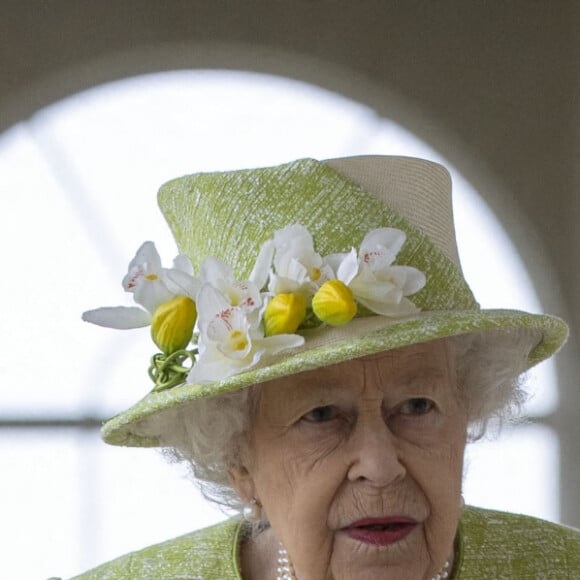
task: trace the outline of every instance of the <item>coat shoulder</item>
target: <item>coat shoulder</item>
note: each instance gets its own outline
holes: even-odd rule
[[[458,553],[460,573],[457,578],[461,580],[484,577],[503,578],[552,578],[556,579],[580,578],[580,530],[575,529],[529,516],[470,507],[464,510],[460,521],[459,548]]]
[[[238,580],[240,576],[238,570],[238,548],[242,526],[240,519],[232,519],[210,527],[200,530],[127,554],[78,576],[71,580],[126,580],[138,578],[143,580],[174,579],[188,579],[203,580],[219,578],[226,580]]]

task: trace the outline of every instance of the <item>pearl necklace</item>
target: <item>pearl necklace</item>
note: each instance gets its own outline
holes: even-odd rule
[[[281,542],[278,547],[277,570],[277,575],[276,580],[297,580],[294,572],[293,566],[289,559],[288,554]]]
[[[276,580],[296,580],[293,566],[289,558],[287,551],[280,542],[278,549],[277,566],[277,573]],[[449,578],[450,568],[450,563],[448,559],[442,568],[431,580],[445,580]]]
[[[442,568],[438,573],[433,576],[431,580],[444,580],[448,578],[449,578],[450,568],[450,562],[448,559],[444,564]]]

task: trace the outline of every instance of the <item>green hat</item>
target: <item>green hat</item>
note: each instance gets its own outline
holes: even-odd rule
[[[532,366],[555,353],[567,339],[568,328],[560,318],[511,310],[481,310],[463,276],[458,257],[452,214],[450,176],[442,166],[429,161],[400,157],[367,156],[323,161],[305,159],[274,167],[190,175],[169,182],[159,190],[159,204],[181,251],[193,264],[192,271],[179,256],[174,269],[161,269],[156,257],[145,260],[136,255],[123,284],[149,312],[133,310],[131,316],[143,318],[133,327],[151,323],[154,339],[165,352],[153,364],[152,376],[158,385],[131,408],[106,421],[101,432],[106,443],[131,446],[157,446],[163,443],[157,420],[200,398],[222,394],[284,376],[399,347],[462,334],[496,330],[533,336],[527,363]],[[199,355],[186,355],[191,331],[175,331],[171,321],[196,320],[193,342],[199,345]],[[138,277],[165,283],[155,302],[136,282]],[[97,320],[87,312],[84,319],[107,326],[126,327],[132,324]],[[174,365],[178,379],[164,383],[159,377]],[[194,361],[192,371],[179,371],[188,357]],[[172,346],[178,355],[169,361]]]

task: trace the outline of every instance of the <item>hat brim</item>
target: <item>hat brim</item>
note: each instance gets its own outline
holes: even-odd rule
[[[274,359],[270,358],[264,366],[256,367],[218,382],[204,385],[184,384],[165,391],[150,393],[129,409],[105,422],[102,429],[102,436],[105,442],[113,445],[143,447],[156,447],[163,444],[162,433],[157,432],[155,417],[173,412],[184,405],[202,398],[224,394],[274,379],[401,347],[459,335],[492,331],[511,333],[515,340],[523,334],[531,338],[528,365],[528,369],[554,354],[565,343],[568,333],[568,327],[562,320],[555,316],[532,314],[514,310],[480,310],[469,311],[422,312],[415,316],[404,320],[394,320],[379,316],[366,317],[353,320],[348,326],[348,330],[326,328],[309,333],[306,337],[304,346]]]

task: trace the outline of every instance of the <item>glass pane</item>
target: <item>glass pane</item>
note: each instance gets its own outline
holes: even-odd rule
[[[0,439],[0,456],[2,460],[2,475],[0,479],[0,543],[3,547],[2,554],[2,576],[15,580],[28,580],[32,578],[47,578],[56,574],[69,574],[79,569],[85,557],[86,541],[84,531],[91,527],[81,517],[81,509],[85,502],[90,501],[85,483],[90,483],[90,472],[86,473],[86,479],[82,478],[79,468],[83,452],[83,436],[71,437],[69,432],[60,430],[25,433],[4,430]]]
[[[74,430],[39,430],[31,432],[4,430],[0,439],[0,454],[3,474],[0,480],[1,545],[10,549],[3,550],[2,577],[14,580],[60,576],[67,578],[125,553],[225,519],[226,515],[203,499],[193,484],[179,473],[177,466],[168,465],[158,453],[148,450],[106,447],[99,439],[97,434]]]
[[[1,369],[4,388],[0,389],[0,409],[4,415],[46,413],[68,414],[81,412],[84,391],[79,380],[86,368],[85,361],[78,353],[80,330],[79,312],[91,295],[90,281],[84,272],[90,270],[92,276],[112,282],[98,257],[100,249],[87,238],[86,231],[62,189],[56,181],[52,170],[39,153],[25,125],[14,128],[0,139],[0,190],[2,194],[2,210],[0,214],[0,242],[2,246],[4,310],[2,316],[2,326],[11,332],[4,332],[1,341],[2,358]],[[92,350],[94,346],[83,337],[83,346]]]
[[[506,429],[499,440],[493,441],[482,440],[468,446],[465,465],[464,496],[467,503],[484,507],[531,515],[558,522],[559,514],[559,453],[558,438],[553,429],[539,425],[528,425],[513,429]]]

